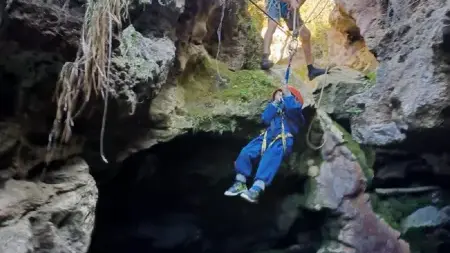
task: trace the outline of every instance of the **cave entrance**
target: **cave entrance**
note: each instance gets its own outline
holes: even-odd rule
[[[99,186],[99,199],[97,207],[96,225],[89,253],[162,252],[207,252],[222,253],[256,252],[266,250],[286,248],[299,243],[299,235],[305,243],[301,246],[304,252],[315,252],[316,242],[320,237],[321,219],[318,214],[308,213],[297,206],[301,197],[305,179],[292,174],[288,176],[279,176],[261,199],[259,204],[251,204],[238,197],[227,197],[222,194],[232,182],[234,176],[233,163],[240,150],[248,141],[228,134],[189,133],[136,154],[124,161],[117,176],[108,183]]]

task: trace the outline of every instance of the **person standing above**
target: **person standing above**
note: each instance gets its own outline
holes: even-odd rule
[[[311,47],[311,35],[310,31],[306,26],[302,26],[303,22],[300,16],[299,8],[304,4],[305,0],[266,0],[266,12],[272,18],[268,18],[268,26],[264,37],[263,54],[261,64],[261,69],[266,70],[270,69],[275,64],[269,60],[271,42],[272,44],[273,35],[277,27],[277,23],[273,20],[279,21],[282,17],[286,22],[290,31],[293,31],[293,11],[297,12],[296,30],[302,27],[298,32],[304,53],[308,71],[308,76],[309,80],[312,80],[318,76],[325,74],[325,69],[317,68],[313,65],[313,59]],[[297,31],[294,31],[295,34]]]

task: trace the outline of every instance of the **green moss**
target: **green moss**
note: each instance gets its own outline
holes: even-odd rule
[[[376,71],[371,71],[373,72],[369,72],[366,76],[370,82],[371,83],[376,83]]]
[[[185,107],[187,111],[187,116],[197,130],[206,131],[226,132],[227,131],[235,132],[238,126],[245,125],[245,118],[254,115],[259,115],[265,100],[268,100],[275,89],[280,85],[279,81],[273,79],[261,70],[243,70],[233,71],[229,70],[226,64],[215,60],[205,55],[205,57],[197,59],[197,61],[188,63],[183,75],[178,78],[178,84],[184,88],[184,93]],[[256,130],[256,126],[249,126]]]
[[[224,63],[211,59],[205,58],[191,73],[189,76],[182,76],[179,81],[182,85],[186,86],[186,97],[188,102],[201,102],[218,100],[224,102],[230,101],[242,103],[263,99],[269,99],[274,89],[280,86],[280,82],[267,75],[263,70],[245,70],[231,71]]]
[[[228,76],[230,79],[230,87],[219,92],[215,93],[215,97],[221,100],[225,101],[230,100],[244,102],[248,102],[255,99],[269,99],[274,90],[280,86],[274,85],[274,80],[269,78],[263,71],[259,70],[242,70],[229,74]]]
[[[374,161],[374,156],[375,154],[373,150],[368,147],[364,147],[364,151],[357,142],[353,140],[351,135],[343,128],[338,124],[336,123],[337,128],[344,134],[344,139],[346,143],[346,145],[350,150],[356,158],[362,169],[365,176],[367,180],[368,184],[370,184],[374,176],[372,168]]]
[[[400,225],[403,219],[415,211],[420,208],[432,204],[430,195],[414,196],[409,196],[407,195],[391,197],[383,198],[372,193],[371,197],[371,201],[373,209],[380,216],[390,225],[395,229],[400,230]]]
[[[370,147],[362,145],[360,145],[361,150],[364,152],[365,156],[366,164],[368,167],[369,168],[373,168],[375,161],[376,157],[376,153],[374,149]]]

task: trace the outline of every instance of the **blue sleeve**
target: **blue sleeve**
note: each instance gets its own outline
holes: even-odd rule
[[[295,97],[291,95],[283,97],[284,101],[284,102],[286,114],[291,120],[295,120],[297,122],[303,122],[304,118],[303,119],[302,108],[302,104],[294,98]]]
[[[277,112],[277,107],[271,103],[269,103],[266,107],[262,115],[262,120],[265,125],[270,125],[270,123],[275,116]]]

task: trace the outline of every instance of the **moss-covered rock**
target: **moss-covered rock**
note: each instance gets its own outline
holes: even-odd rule
[[[333,115],[339,119],[349,119],[353,115],[359,113],[362,109],[354,104],[346,104],[347,99],[354,95],[363,93],[363,92],[368,90],[373,84],[363,73],[346,67],[335,67],[330,69],[328,75],[323,75],[316,78],[318,84],[316,89],[313,93],[317,102],[319,101],[320,95],[323,88],[323,93],[320,102],[320,107],[324,109],[328,113]]]
[[[366,181],[364,173],[361,174],[360,168],[354,167],[357,163],[356,156],[352,152],[360,151],[355,144],[352,151],[347,145],[345,135],[341,128],[322,110],[317,110],[317,116],[321,127],[325,132],[324,143],[319,152],[307,150],[310,156],[309,159],[305,157],[301,160],[306,160],[308,170],[307,173],[312,176],[305,186],[305,192],[307,196],[304,207],[315,210],[328,209],[334,210],[338,208],[342,200],[346,195],[358,190],[362,187],[361,182]],[[333,157],[330,156],[329,152],[333,152]],[[317,172],[312,171],[316,166]],[[331,182],[334,186],[327,185]],[[340,168],[333,168],[338,165]],[[306,167],[303,162],[303,168]]]
[[[173,81],[165,85],[160,92],[152,101],[149,112],[153,125],[148,134],[153,140],[141,140],[139,146],[143,145],[149,147],[161,141],[168,141],[181,134],[190,131],[222,133],[227,132],[232,133],[237,137],[252,138],[262,130],[260,116],[266,103],[275,89],[280,85],[277,80],[268,76],[261,70],[246,70],[230,71],[225,63],[211,59],[203,47],[194,47],[190,50],[197,50],[196,57],[190,58],[182,75],[172,79]]]
[[[374,173],[372,167],[374,162],[375,152],[374,150],[368,147],[362,148],[357,142],[353,140],[351,134],[346,131],[343,127],[336,123],[335,125],[343,134],[344,138],[347,148],[349,148],[352,153],[356,158],[358,162],[361,167],[368,184],[370,184],[374,176]]]
[[[444,211],[439,211],[444,205],[446,201],[433,203],[432,192],[425,194],[413,195],[393,196],[383,197],[372,194],[371,199],[373,208],[376,213],[391,226],[396,229],[401,230],[403,238],[410,243],[412,252],[416,253],[427,252],[431,253],[438,252],[437,248],[441,242],[448,241],[448,233],[444,231],[439,231],[440,224],[448,217]]]
[[[375,194],[372,194],[371,197],[372,206],[375,212],[382,218],[390,225],[395,229],[401,229],[401,224],[402,220],[415,211],[420,208],[432,204],[432,199],[430,195],[408,196],[393,196],[384,198]]]
[[[182,87],[185,91],[184,96],[186,116],[192,123],[194,129],[205,131],[213,131],[220,132],[227,131],[234,132],[239,129],[244,130],[245,126],[249,124],[253,127],[253,131],[247,131],[249,135],[258,128],[260,114],[262,111],[266,102],[270,99],[272,93],[279,85],[278,80],[266,75],[262,70],[244,70],[232,71],[223,63],[204,55],[201,64],[197,64],[188,74],[181,76],[178,80],[178,86]]]
[[[450,244],[450,233],[447,228],[447,225],[450,219],[449,213],[450,209],[449,205],[440,209],[439,205],[430,205],[425,207],[424,207],[417,210],[402,221],[402,229],[403,237],[410,242],[412,248],[414,253],[422,253],[420,252],[434,253],[445,252],[443,245]]]

